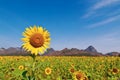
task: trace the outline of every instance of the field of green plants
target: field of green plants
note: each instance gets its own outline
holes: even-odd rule
[[[0,80],[120,80],[120,57],[83,57],[63,57],[58,57],[52,56],[54,57],[41,56],[37,56],[34,63],[33,62],[31,57],[27,56],[1,56],[0,59]],[[32,75],[34,74],[35,78],[32,79]],[[33,64],[35,65],[30,65]]]

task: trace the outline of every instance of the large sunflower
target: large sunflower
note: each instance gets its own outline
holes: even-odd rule
[[[23,34],[24,38],[22,38],[23,44],[24,45],[22,45],[25,50],[29,51],[33,54],[37,55],[38,53],[43,54],[46,49],[49,48],[50,40],[50,33],[45,29],[44,29],[40,26],[34,26],[32,27],[26,28],[25,32],[23,32]]]

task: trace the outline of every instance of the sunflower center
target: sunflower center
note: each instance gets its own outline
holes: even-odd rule
[[[40,33],[35,33],[37,34],[32,35],[30,39],[30,43],[33,47],[37,48],[43,46],[44,42],[44,38],[43,37]]]
[[[113,72],[116,73],[118,72],[118,70],[114,68],[113,67]]]
[[[48,69],[45,71],[48,73],[50,73],[50,70]]]
[[[81,74],[76,74],[76,76],[77,80],[80,80],[82,78]]]
[[[70,68],[70,72],[74,73],[74,69],[72,68],[71,70]]]

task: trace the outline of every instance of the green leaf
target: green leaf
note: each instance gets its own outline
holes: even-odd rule
[[[22,74],[23,77],[26,78],[27,78],[26,73],[27,75],[27,71],[24,71]]]

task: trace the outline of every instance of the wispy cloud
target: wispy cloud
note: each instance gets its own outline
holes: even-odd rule
[[[96,3],[91,7],[89,8],[87,14],[86,14],[82,17],[87,18],[92,15],[96,13],[96,11],[100,9],[114,4],[120,2],[120,0],[102,0]]]
[[[92,10],[96,10],[104,7],[115,3],[119,1],[120,1],[120,0],[102,0],[102,1],[95,4],[92,8]]]
[[[118,9],[117,9],[111,13],[107,14],[106,16],[110,17],[111,16],[119,15],[120,13],[120,8]]]
[[[116,20],[120,19],[120,15],[118,15],[113,17],[112,17],[102,21],[97,23],[91,24],[93,25],[88,26],[88,28],[92,28],[99,27],[103,25],[107,24]]]

